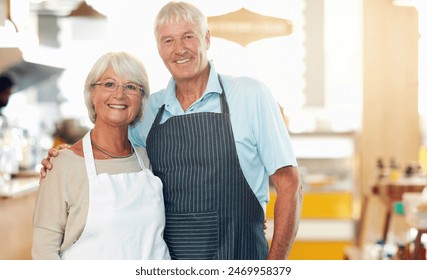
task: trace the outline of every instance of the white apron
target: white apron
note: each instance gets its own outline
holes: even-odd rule
[[[141,156],[135,151],[142,171],[134,173],[124,173],[112,175],[105,173],[97,175],[89,131],[83,139],[83,148],[86,167],[89,183],[89,207],[87,221],[81,236],[73,245],[62,253],[61,259],[131,259],[135,260],[148,259],[158,260],[163,259],[170,259],[168,248],[163,238],[163,234],[165,223],[165,214],[161,180],[144,166]]]

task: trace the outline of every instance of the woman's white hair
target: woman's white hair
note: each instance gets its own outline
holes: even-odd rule
[[[129,81],[140,85],[143,87],[143,91],[141,101],[141,105],[137,115],[130,125],[133,125],[141,119],[146,101],[150,92],[148,77],[146,70],[142,62],[134,56],[126,52],[109,52],[100,57],[89,72],[86,79],[84,87],[84,98],[90,120],[95,124],[96,117],[96,113],[91,97],[91,91],[94,83],[98,82],[105,71],[110,68],[119,76]]]
[[[154,26],[154,32],[157,44],[159,44],[158,32],[159,27],[166,23],[175,23],[181,20],[183,20],[188,23],[195,24],[197,25],[203,37],[205,36],[208,31],[208,25],[207,18],[202,11],[190,3],[184,2],[171,1],[162,8],[157,15]]]

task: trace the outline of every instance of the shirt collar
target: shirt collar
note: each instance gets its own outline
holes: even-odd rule
[[[210,93],[216,93],[220,94],[222,93],[222,89],[218,79],[218,73],[217,73],[213,63],[209,60],[210,70],[210,71],[207,85],[205,91],[202,96],[203,96]],[[173,77],[171,77],[165,90],[165,104],[170,104],[174,102],[176,102],[176,82]]]

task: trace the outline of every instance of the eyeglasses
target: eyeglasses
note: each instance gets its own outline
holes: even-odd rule
[[[143,87],[133,83],[129,83],[123,84],[111,82],[97,82],[93,84],[90,86],[94,87],[98,85],[99,86],[106,91],[110,92],[114,92],[117,91],[118,87],[122,85],[124,92],[126,92],[130,94],[144,94],[144,90]]]

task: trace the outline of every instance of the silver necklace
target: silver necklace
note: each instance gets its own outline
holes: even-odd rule
[[[131,144],[131,150],[130,154],[123,156],[112,155],[112,154],[106,151],[99,146],[91,139],[91,143],[100,151],[105,154],[111,157],[112,158],[125,158],[129,157],[133,154],[134,150]]]

